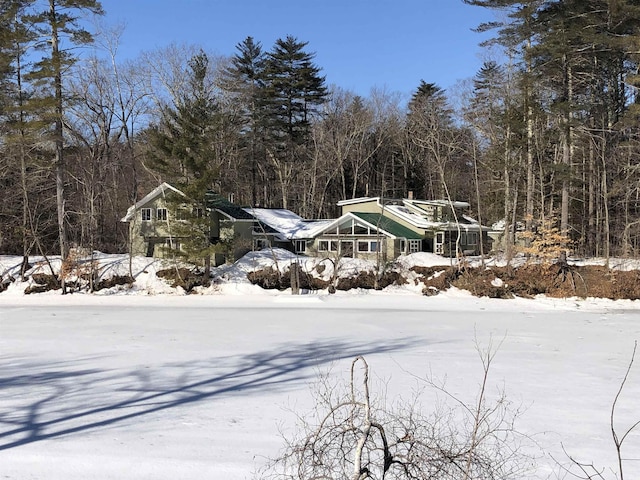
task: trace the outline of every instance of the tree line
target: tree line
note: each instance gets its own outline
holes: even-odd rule
[[[418,80],[407,101],[400,93],[374,89],[366,97],[328,83],[307,42],[286,35],[267,48],[250,36],[239,42],[230,56],[214,55],[197,46],[172,44],[124,62],[117,57],[120,30],[99,25],[104,12],[98,0],[4,0],[0,5],[0,184],[4,198],[0,206],[0,252],[25,255],[58,253],[66,258],[72,245],[112,252],[127,250],[127,228],[120,221],[128,207],[164,180],[198,200],[210,189],[242,205],[289,208],[307,219],[336,217],[338,200],[367,196],[465,200],[484,225],[502,221],[508,235],[507,254],[520,230],[534,232],[551,221],[572,241],[576,255],[635,256],[640,236],[640,136],[639,123],[640,0],[462,0],[469,5],[496,10],[495,21],[477,27],[494,35],[486,44],[489,61],[453,94],[426,80]]]

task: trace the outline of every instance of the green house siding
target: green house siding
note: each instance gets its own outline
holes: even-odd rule
[[[397,222],[389,218],[378,213],[350,212],[354,215],[368,223],[373,225],[396,237],[403,238],[409,240],[418,240],[422,238],[420,234]]]

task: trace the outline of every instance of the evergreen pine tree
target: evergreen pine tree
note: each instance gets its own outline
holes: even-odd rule
[[[320,68],[313,63],[314,54],[304,51],[308,42],[301,42],[290,35],[283,39],[278,39],[273,48],[268,54],[264,73],[265,89],[264,101],[267,145],[267,152],[275,171],[279,184],[283,207],[287,208],[288,199],[291,194],[290,190],[297,170],[296,162],[304,160],[304,147],[310,131],[310,120],[317,114],[327,95],[324,77],[320,75]]]
[[[258,163],[260,158],[264,158],[262,143],[264,115],[263,111],[264,79],[265,55],[259,42],[255,42],[252,37],[248,37],[236,46],[237,52],[231,59],[231,64],[226,73],[225,89],[232,92],[242,106],[241,111],[241,146],[243,154],[244,163],[251,173],[251,197],[252,205],[258,205]]]
[[[185,194],[187,198],[177,198],[171,201],[170,221],[172,236],[179,238],[180,243],[173,253],[194,262],[203,262],[207,265],[213,249],[210,240],[210,222],[207,214],[206,197],[207,192],[215,187],[219,172],[216,167],[216,139],[223,117],[211,87],[207,81],[210,67],[208,56],[203,51],[191,58],[188,63],[189,69],[188,90],[184,91],[176,106],[165,108],[161,123],[151,127],[148,133],[150,144],[150,166],[160,174],[164,180],[173,184]]]
[[[44,6],[36,3],[35,8],[39,10],[28,18],[32,22],[40,36],[48,41],[39,44],[43,52],[43,56],[31,73],[31,79],[35,80],[46,93],[48,99],[51,103],[51,117],[52,127],[51,138],[55,146],[54,168],[55,174],[59,245],[62,259],[66,260],[69,254],[69,241],[67,229],[66,192],[66,168],[64,154],[64,108],[63,75],[77,59],[62,43],[64,37],[75,47],[90,44],[93,40],[93,35],[81,26],[80,17],[81,13],[103,14],[101,3],[97,0],[43,0]]]

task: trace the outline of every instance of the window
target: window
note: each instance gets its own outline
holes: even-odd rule
[[[409,240],[409,253],[416,253],[421,251],[421,240]]]
[[[165,239],[165,247],[170,249],[179,250],[181,249],[180,243],[177,239],[170,237],[169,237]]]
[[[167,219],[167,209],[165,208],[158,208],[156,212],[156,219],[160,221],[166,221]]]
[[[295,243],[295,249],[296,253],[302,253],[306,252],[306,241],[304,240],[296,240]]]
[[[270,244],[268,240],[266,239],[255,239],[254,242],[254,250],[258,251],[267,248],[269,248]]]
[[[369,234],[369,230],[368,228],[361,225],[354,224],[354,234],[357,235],[367,235]]]
[[[336,252],[338,247],[338,245],[337,241],[322,240],[318,240],[318,251],[321,252]]]
[[[468,245],[477,245],[478,241],[478,233],[476,232],[468,232],[467,235],[467,239]]]
[[[406,252],[406,241],[404,240],[400,240],[400,244],[399,245],[401,254]]]
[[[183,221],[188,220],[188,216],[187,211],[183,208],[178,208],[175,213],[176,213],[176,220]]]
[[[379,243],[376,241],[364,241],[360,240],[362,241],[358,241],[357,248],[358,252],[364,253],[371,252],[375,252],[379,251]]]
[[[344,235],[352,235],[353,233],[353,224],[351,221],[350,223],[341,225],[339,229],[339,234]]]
[[[198,207],[194,207],[192,211],[192,214],[194,218],[201,218],[204,216],[204,212],[202,208]]]
[[[149,208],[144,208],[142,209],[141,210],[141,217],[142,221],[151,221],[151,209]]]
[[[341,241],[340,244],[340,254],[344,257],[349,257],[349,258],[353,257],[354,246],[354,242],[352,241]]]

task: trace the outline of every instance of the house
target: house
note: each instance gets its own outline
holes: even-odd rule
[[[329,224],[333,220],[310,220],[304,219],[290,210],[284,209],[250,208],[243,209],[257,220],[253,228],[254,250],[270,247],[283,248],[301,254],[308,253],[307,246],[313,243],[316,237],[323,227]]]
[[[364,212],[347,212],[340,217],[332,221],[315,233],[315,237],[307,248],[307,253],[319,256],[334,256],[360,258],[371,260],[385,261],[393,259],[406,252],[408,241],[419,241],[419,235],[397,222],[378,213]]]
[[[226,252],[216,253],[215,264],[220,265],[230,260],[234,261],[253,249],[253,230],[257,220],[244,209],[221,195],[213,192],[206,192],[206,204],[211,220],[210,241],[214,244],[224,244],[229,246]]]
[[[406,252],[408,241],[421,241],[419,234],[391,219],[377,213],[348,212],[336,219],[322,220],[307,220],[288,210],[278,209],[250,208],[245,210],[253,215],[258,221],[254,231],[254,249],[262,249],[270,246],[282,248],[301,254],[325,257],[346,257],[385,261],[394,258]]]
[[[305,219],[289,210],[261,208],[240,207],[219,194],[208,192],[205,200],[206,212],[200,213],[208,219],[208,233],[210,243],[224,246],[216,256],[216,265],[241,257],[248,251],[271,247],[283,248],[299,254],[332,257],[350,257],[384,261],[394,259],[403,254],[419,252],[430,252],[443,255],[479,255],[481,240],[485,251],[490,249],[489,229],[464,213],[470,206],[465,202],[450,202],[441,200],[385,199],[369,197],[338,201],[343,213],[338,219],[311,220]],[[185,230],[175,227],[180,211],[174,207],[182,203],[182,210],[194,204],[181,191],[164,182],[130,208],[122,221],[129,222],[132,254],[161,257],[167,253],[166,247],[179,248],[184,239],[176,232]]]
[[[223,263],[231,257],[239,258],[251,249],[252,230],[256,220],[240,207],[212,192],[207,192],[205,202],[205,211],[201,211],[184,193],[167,183],[162,183],[129,209],[121,221],[129,223],[130,251],[133,255],[142,255],[150,257],[165,257],[170,248],[179,249],[185,239],[179,235],[181,230],[176,223],[184,221],[189,216],[184,214],[185,210],[189,210],[198,217],[205,217],[209,218],[208,237],[212,244],[225,243],[231,246],[231,251],[216,253],[215,265]]]
[[[159,247],[174,246],[180,241],[171,233],[171,223],[170,206],[172,202],[184,198],[186,203],[186,197],[181,191],[166,183],[162,183],[134,205],[130,207],[121,221],[129,223],[130,254],[139,255],[162,257],[166,249]]]
[[[480,242],[483,242],[484,251],[489,251],[491,243],[488,233],[490,229],[480,225],[478,221],[463,213],[471,206],[465,202],[451,202],[443,200],[385,199],[378,197],[366,197],[337,202],[343,213],[353,213],[357,215],[368,214],[376,214],[392,221],[413,232],[413,237],[406,236],[406,250],[401,250],[400,253],[429,252],[449,256],[454,256],[458,253],[469,255],[480,255]]]

